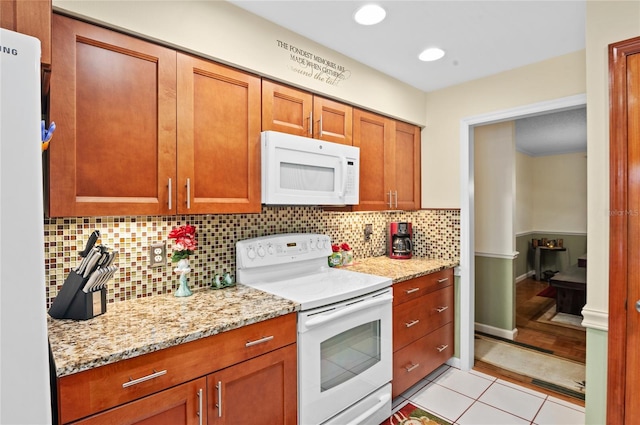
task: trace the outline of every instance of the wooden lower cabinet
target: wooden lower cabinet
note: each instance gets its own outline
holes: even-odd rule
[[[243,424],[258,423],[266,425],[297,424],[297,352],[296,345],[291,345],[278,350],[244,362],[207,376],[208,411],[208,424]]]
[[[194,425],[206,423],[206,403],[204,399],[206,392],[206,378],[201,378],[160,392],[76,422],[73,424],[84,425],[115,424],[150,425]],[[202,414],[202,422],[199,421]]]
[[[393,384],[392,396],[396,397],[402,393],[452,357],[454,352],[454,300],[453,269],[448,269],[399,283],[394,286],[393,327]]]

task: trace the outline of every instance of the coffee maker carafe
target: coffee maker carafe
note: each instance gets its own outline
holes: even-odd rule
[[[412,226],[410,222],[393,222],[389,224],[388,243],[387,251],[390,258],[397,259],[411,259],[413,250],[412,237]]]

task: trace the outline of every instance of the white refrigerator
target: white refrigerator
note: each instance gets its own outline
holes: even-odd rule
[[[42,161],[41,144],[40,43],[38,39],[0,28],[0,410],[0,424],[51,424],[51,409],[45,291]]]

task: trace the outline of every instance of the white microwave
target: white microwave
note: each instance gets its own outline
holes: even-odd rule
[[[273,131],[263,131],[261,135],[262,195],[262,203],[269,205],[353,205],[359,203],[359,148],[351,146],[334,143]]]

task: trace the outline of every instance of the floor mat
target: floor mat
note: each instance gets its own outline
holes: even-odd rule
[[[415,406],[409,402],[395,412],[386,420],[379,425],[451,425],[451,423]]]
[[[582,331],[586,331],[586,328],[581,325],[583,319],[582,316],[578,316],[564,313],[557,313],[555,304],[554,304],[545,311],[545,312],[536,319],[537,322],[546,323],[565,327]]]
[[[585,364],[565,359],[542,352],[507,342],[476,334],[475,341],[475,359],[532,379],[532,383],[577,398],[584,400],[585,388]]]

